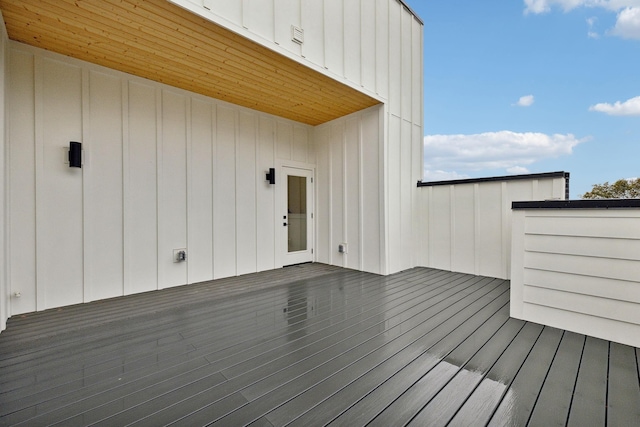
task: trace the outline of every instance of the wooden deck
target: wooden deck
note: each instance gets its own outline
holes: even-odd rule
[[[0,425],[179,425],[270,426],[293,425],[395,426],[406,425],[524,425],[627,426],[640,424],[640,353],[638,349],[509,318],[509,281],[419,268],[385,277],[316,264],[311,264],[10,318],[8,329],[0,334]]]

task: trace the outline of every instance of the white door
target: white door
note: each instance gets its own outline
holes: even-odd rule
[[[283,167],[283,178],[285,191],[283,191],[282,212],[280,224],[284,235],[284,250],[283,266],[313,261],[313,170]]]

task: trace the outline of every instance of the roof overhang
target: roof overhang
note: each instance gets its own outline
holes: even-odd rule
[[[317,125],[378,104],[378,100],[328,76],[164,0],[0,0],[0,6],[10,39],[34,46],[249,108],[312,125]]]

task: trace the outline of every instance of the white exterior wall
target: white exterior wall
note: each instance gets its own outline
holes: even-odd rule
[[[11,298],[11,314],[15,314],[282,267],[276,244],[276,188],[264,180],[269,168],[286,162],[315,167],[315,154],[311,138],[312,127],[232,105],[10,41],[9,139],[8,156],[9,269],[10,293],[21,292],[22,298]],[[83,141],[84,163],[83,169],[69,168],[63,159],[70,140]],[[173,249],[188,248],[188,263],[173,263]]]
[[[517,318],[572,331],[633,346],[640,347],[640,209],[514,209],[511,287],[511,316]]]
[[[398,0],[171,0],[172,2],[377,99],[383,103],[377,122],[369,115],[363,122],[362,115],[339,119],[320,127],[315,139],[318,149],[332,147],[330,157],[318,165],[319,182],[332,185],[327,191],[319,190],[316,204],[320,208],[331,206],[331,219],[319,224],[317,232],[319,261],[384,274],[391,274],[417,265],[418,242],[414,232],[420,219],[414,207],[419,202],[415,183],[423,178],[423,26]],[[304,43],[300,45],[291,40],[291,25],[304,29]],[[349,253],[345,256],[338,253],[338,243],[348,243]],[[359,214],[354,211],[358,195],[362,204]],[[379,221],[379,224],[363,224],[362,216],[368,221]],[[364,253],[359,249],[365,238],[367,247]],[[337,150],[338,139],[342,139],[343,151]],[[369,176],[375,177],[376,187],[372,187]],[[375,138],[379,146],[373,147],[371,137]],[[376,198],[370,195],[376,188],[379,192]],[[366,188],[357,180],[367,179]],[[380,233],[371,234],[367,231],[379,229]],[[363,146],[361,139],[363,135],[367,138]],[[322,182],[323,176],[332,178]]]
[[[315,128],[282,119],[9,41],[9,72],[3,80],[8,87],[8,135],[3,177],[7,179],[5,209],[7,261],[3,297],[19,292],[20,298],[11,297],[2,319],[10,315],[281,267],[278,189],[265,183],[264,174],[270,167],[301,166],[315,170],[316,242],[315,260],[387,275],[417,265],[415,232],[418,223],[416,182],[422,178],[423,54],[422,25],[398,0],[281,0],[203,1],[175,1],[238,33],[380,100],[382,104]],[[71,140],[83,142],[85,167],[73,170],[64,164],[65,150]],[[301,46],[290,41],[292,23],[305,29],[305,43]],[[173,249],[188,248],[188,263],[172,263]],[[338,243],[348,243],[348,254],[338,254]]]
[[[513,180],[431,186],[418,188],[420,224],[419,235],[420,247],[419,265],[438,269],[506,279],[510,278],[511,234],[511,205],[513,201],[525,201],[555,199],[565,199],[565,178],[546,178],[545,179]]]
[[[8,265],[6,261],[6,220],[8,207],[6,193],[7,190],[5,177],[6,159],[6,108],[7,74],[8,40],[3,18],[0,12],[0,332],[6,328],[6,321],[10,314],[9,300],[8,269]]]
[[[380,124],[384,114],[384,107],[373,107],[366,110],[315,128],[314,138],[318,141],[316,149],[317,159],[317,229],[317,246],[316,261],[379,274],[383,272],[383,248],[380,242],[384,240],[384,230],[382,226],[382,192],[384,182],[376,167],[365,167],[365,165],[382,165],[382,148],[383,130]],[[347,244],[347,253],[338,253],[338,244]]]

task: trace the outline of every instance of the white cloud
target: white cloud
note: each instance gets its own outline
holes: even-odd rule
[[[548,0],[525,0],[526,7],[524,13],[527,14],[532,13],[537,14],[544,13],[550,11],[550,5]]]
[[[617,13],[617,20],[614,27],[609,33],[623,38],[640,40],[640,0],[524,0],[525,7],[524,14],[537,14],[548,13],[554,8],[559,8],[566,12],[580,7],[599,8]],[[588,36],[591,38],[598,38],[599,34],[593,31],[594,20],[591,18],[587,20],[589,27]]]
[[[573,148],[588,139],[577,139],[573,134],[559,134],[549,135],[541,133],[518,133],[510,131],[500,131],[469,135],[460,134],[456,135],[429,135],[424,137],[425,155],[425,170],[430,171],[456,171],[447,173],[466,174],[483,170],[489,170],[501,169],[519,172],[524,170],[525,166],[530,165],[540,160],[572,154]]]
[[[640,40],[640,7],[628,7],[621,11],[618,15],[616,24],[611,33],[620,37],[630,39],[636,39]]]
[[[515,166],[515,167],[508,168],[507,171],[510,174],[529,174],[530,172],[527,168],[519,166]]]
[[[632,7],[636,7],[640,6],[640,0],[597,0],[585,1],[583,2],[587,3],[587,6],[596,6],[605,8],[610,10],[617,11],[625,8]]]
[[[432,170],[426,170],[424,177],[425,181],[445,181],[469,178],[469,175],[461,174],[454,171]]]
[[[516,104],[512,104],[514,105],[522,107],[527,107],[531,106],[534,102],[535,100],[533,95],[527,95],[519,98],[518,102]]]
[[[607,103],[599,103],[590,107],[588,111],[592,111],[601,112],[609,115],[618,116],[640,116],[640,96],[638,96],[623,102],[618,101],[613,104]]]
[[[597,7],[606,9],[612,11],[619,11],[622,9],[640,6],[638,0],[524,0],[525,6],[525,15],[530,13],[537,14],[546,13],[551,11],[555,7],[561,8],[563,11],[567,12],[580,7]]]
[[[524,0],[525,6],[526,6],[524,14],[534,13],[532,14],[538,14],[550,12],[553,7],[558,7],[562,9],[566,12],[581,6],[593,6],[593,3],[603,3],[602,1],[592,0]]]
[[[586,20],[589,29],[587,34],[589,38],[592,38],[597,39],[601,36],[595,31],[594,32],[594,27],[597,21],[597,17],[591,17]]]

